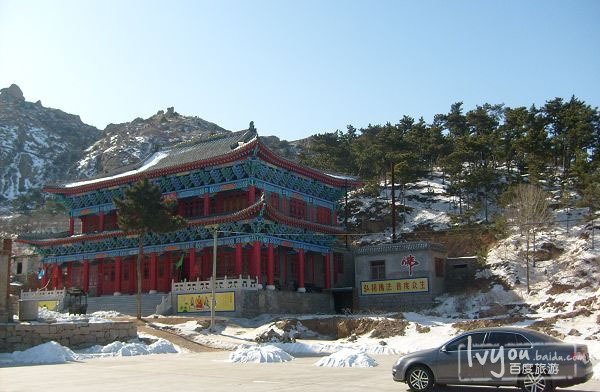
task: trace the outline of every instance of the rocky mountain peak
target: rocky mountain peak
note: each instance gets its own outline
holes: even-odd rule
[[[129,122],[117,124],[110,124],[105,128],[103,137],[86,150],[82,159],[75,165],[70,173],[75,177],[86,178],[111,172],[122,166],[138,163],[157,149],[173,144],[224,133],[229,132],[221,127],[196,116],[187,116],[177,113],[173,107],[169,107],[165,110],[160,110],[155,114],[145,119],[139,117]]]
[[[7,88],[0,89],[0,99],[5,100],[25,101],[25,99],[22,91],[19,86],[15,84],[12,84]]]
[[[43,107],[40,102],[34,103],[25,100],[22,90],[15,84],[7,88],[0,89],[0,204],[40,188],[46,183],[60,181],[72,165],[81,158],[84,149],[97,140],[102,135],[99,130],[82,122],[79,116],[70,114],[57,109]]]

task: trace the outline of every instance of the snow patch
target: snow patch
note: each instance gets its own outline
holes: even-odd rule
[[[163,159],[167,156],[167,152],[156,152],[146,160],[142,166],[137,169],[128,171],[122,173],[107,177],[96,178],[96,179],[82,181],[65,184],[65,187],[76,187],[105,181],[123,177],[139,173],[144,171],[159,163]]]
[[[77,354],[68,348],[61,345],[54,341],[53,341],[38,345],[23,351],[16,351],[10,354],[4,355],[0,358],[0,363],[9,363],[11,362],[19,364],[53,364],[64,363],[77,360]]]
[[[372,358],[365,353],[354,349],[346,348],[328,356],[322,358],[313,365],[323,367],[362,367],[362,368],[378,366],[378,363]]]
[[[272,345],[256,345],[250,346],[246,345],[242,345],[237,348],[237,350],[229,355],[229,361],[233,363],[273,363],[292,361],[294,358],[286,352]]]

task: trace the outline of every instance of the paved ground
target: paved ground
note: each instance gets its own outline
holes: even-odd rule
[[[406,385],[391,381],[391,367],[396,359],[392,356],[375,356],[381,365],[374,368],[321,368],[312,366],[316,358],[298,358],[291,362],[279,364],[233,364],[225,362],[229,352],[205,352],[176,355],[172,354],[117,358],[104,358],[69,364],[0,368],[0,392],[27,392],[36,391],[53,392],[140,391],[149,392],[210,390],[215,391],[264,391],[268,390],[287,391],[345,391],[407,391]],[[490,392],[501,391],[512,392],[516,389],[448,387],[445,392]],[[600,391],[600,382],[594,381],[569,389],[573,391]]]

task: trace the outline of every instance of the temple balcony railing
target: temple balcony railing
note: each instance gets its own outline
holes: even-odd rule
[[[215,290],[259,290],[262,286],[256,282],[258,282],[258,278],[252,278],[248,275],[245,279],[241,274],[238,278],[233,278],[225,276],[224,278],[215,280]],[[208,292],[212,291],[211,280],[202,281],[197,279],[196,281],[172,282],[171,292],[174,294],[180,294],[204,292]]]

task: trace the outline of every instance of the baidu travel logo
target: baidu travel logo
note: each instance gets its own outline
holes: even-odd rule
[[[471,335],[469,336],[466,347],[463,343],[458,346],[458,377],[460,381],[485,381],[494,380],[513,381],[522,380],[526,385],[529,381],[533,385],[539,383],[540,378],[551,378],[556,379],[569,377],[559,373],[559,367],[569,363],[576,369],[579,363],[586,364],[589,360],[589,356],[579,352],[574,344],[573,355],[563,355],[551,350],[544,350],[545,344],[536,345],[535,350],[532,346],[526,347],[517,347],[509,348],[502,346],[497,347],[481,344],[473,344]]]

